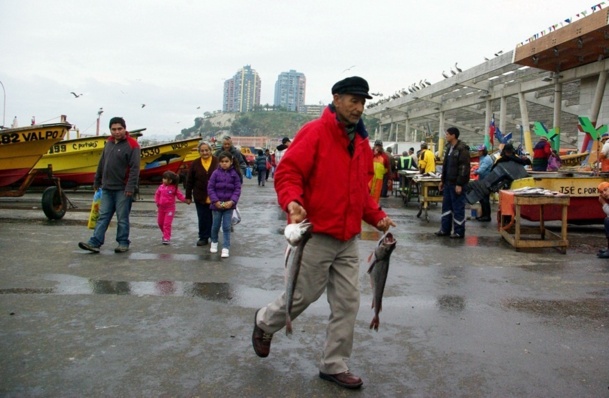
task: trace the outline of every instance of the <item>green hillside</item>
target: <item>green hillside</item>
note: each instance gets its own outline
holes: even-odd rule
[[[283,136],[293,137],[300,128],[306,123],[317,118],[314,116],[301,113],[275,110],[276,111],[259,111],[243,113],[217,113],[213,115],[208,114],[204,117],[196,118],[192,127],[183,130],[175,139],[183,139],[199,135],[204,139],[208,139],[212,137],[218,137],[227,134],[233,136],[267,136],[278,140]],[[364,116],[364,121],[369,132],[372,133],[376,127],[377,120],[372,118],[368,119]]]

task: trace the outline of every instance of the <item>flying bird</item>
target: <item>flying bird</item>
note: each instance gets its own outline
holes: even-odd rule
[[[383,94],[381,93],[371,93],[372,96],[383,96]]]
[[[202,107],[199,106],[195,109],[200,109]]]
[[[143,104],[142,103],[141,108],[143,108],[147,105],[145,104]]]
[[[342,71],[342,73],[343,73],[350,70],[357,65],[352,65],[352,66]]]
[[[457,65],[457,61],[455,64],[455,68],[457,72],[462,72],[462,68],[461,70]]]
[[[445,78],[449,78],[449,76],[444,72],[446,71],[442,71],[442,76]]]
[[[83,95],[82,93],[80,94],[76,94],[75,92],[71,92],[72,96],[73,94],[75,98],[77,98]]]

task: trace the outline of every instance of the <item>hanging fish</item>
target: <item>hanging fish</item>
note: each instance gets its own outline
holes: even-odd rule
[[[380,322],[379,315],[382,309],[382,300],[388,272],[390,259],[392,253],[396,246],[396,241],[391,233],[387,232],[379,241],[376,248],[369,257],[370,266],[367,272],[370,276],[373,293],[372,307],[374,310],[374,315],[370,324],[370,328],[378,331],[378,327]]]
[[[289,224],[285,229],[284,234],[288,242],[288,246],[285,258],[285,282],[286,290],[285,294],[286,308],[286,334],[290,335],[292,331],[291,313],[295,288],[301,264],[304,247],[311,237],[311,233],[313,226],[306,219],[299,223]]]

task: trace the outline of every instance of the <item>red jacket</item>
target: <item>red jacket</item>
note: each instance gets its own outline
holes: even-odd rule
[[[368,183],[373,174],[372,154],[367,133],[360,119],[354,141],[354,152],[352,157],[348,151],[349,140],[343,124],[337,120],[334,112],[328,106],[320,118],[305,124],[298,133],[279,163],[275,176],[274,184],[278,197],[279,204],[285,211],[292,200],[301,204],[307,212],[307,218],[313,225],[313,232],[326,234],[343,241],[347,241],[361,232],[361,219],[374,226],[386,216],[379,206],[369,194]]]

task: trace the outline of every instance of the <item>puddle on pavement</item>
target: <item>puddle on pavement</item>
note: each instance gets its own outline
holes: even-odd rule
[[[437,303],[440,309],[446,311],[450,312],[461,311],[465,309],[465,298],[462,296],[445,295],[438,297]]]
[[[182,261],[199,261],[206,256],[200,255],[187,254],[165,253],[150,253],[132,252],[129,257],[135,260],[159,260]]]
[[[89,294],[94,295],[117,295],[152,296],[196,297],[214,301],[227,302],[233,299],[234,295],[233,287],[227,283],[212,283],[187,282],[163,280],[159,281],[139,281],[135,282],[104,280],[94,280],[68,275],[49,275],[46,279],[56,281],[57,285],[51,288],[14,288],[0,289],[0,294],[42,294],[75,295]]]
[[[602,298],[589,298],[591,299],[573,300],[540,300],[518,299],[508,299],[502,301],[502,305],[507,308],[530,313],[536,315],[558,317],[572,317],[585,318],[595,320],[609,319],[609,300]]]

